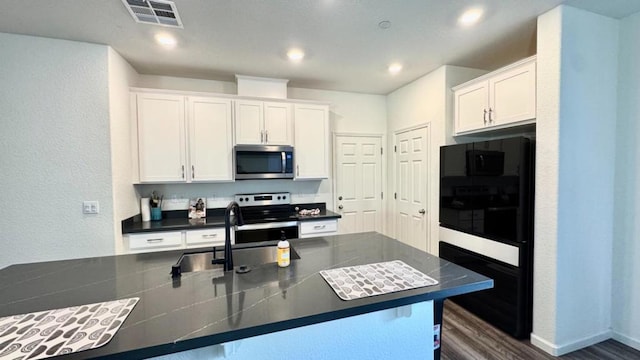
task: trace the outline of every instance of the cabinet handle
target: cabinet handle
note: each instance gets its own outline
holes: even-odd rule
[[[493,120],[492,115],[493,111],[490,107],[489,110],[489,123],[493,122]]]
[[[316,230],[321,229],[325,229],[326,227],[326,225],[315,225],[313,228]]]
[[[191,177],[193,179],[195,179],[195,168],[193,164],[191,167],[192,172]]]
[[[483,117],[483,121],[486,126],[487,122],[487,111],[486,109],[482,110],[484,111]]]
[[[184,180],[185,176],[185,167],[183,164],[181,168],[182,170],[182,175],[181,175]]]
[[[299,176],[299,165],[296,165],[296,176]]]
[[[265,143],[268,143],[268,130],[266,130],[264,131],[265,135]]]
[[[261,131],[261,138],[260,142],[263,143],[264,143],[264,131]]]
[[[154,243],[161,242],[165,239],[161,238],[155,238],[151,239],[147,239],[146,241],[149,243]]]
[[[204,234],[203,233],[202,238],[208,239],[213,238],[215,238],[219,235],[217,234]]]

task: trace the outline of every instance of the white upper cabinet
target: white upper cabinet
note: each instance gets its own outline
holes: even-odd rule
[[[460,135],[526,124],[535,122],[536,114],[536,62],[534,56],[473,80],[454,88],[454,121],[455,135]]]
[[[189,154],[188,180],[194,182],[233,181],[232,164],[233,135],[232,124],[232,109],[231,100],[205,97],[188,97],[187,103],[188,114],[187,119]]]
[[[294,148],[295,180],[325,179],[329,177],[330,142],[329,117],[329,109],[327,105],[294,104],[294,122],[295,144]]]
[[[257,101],[253,100],[236,100],[235,104],[236,110],[236,144],[252,144],[289,145],[293,144],[292,133],[291,105],[286,103]]]
[[[232,164],[232,111],[231,100],[208,97],[187,97],[179,95],[144,93],[135,94],[137,113],[139,182],[144,183],[233,181]]]
[[[291,104],[275,102],[264,102],[264,122],[265,144],[282,145],[293,145],[293,128]]]
[[[153,94],[141,93],[136,95],[139,161],[139,176],[141,182],[173,182],[186,180],[185,127],[185,106],[184,97],[164,94]]]

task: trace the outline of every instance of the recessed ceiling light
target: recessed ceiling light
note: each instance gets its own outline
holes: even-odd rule
[[[470,26],[475,24],[479,21],[483,14],[483,9],[479,8],[471,8],[464,12],[458,19],[458,23],[462,26]]]
[[[177,41],[172,35],[165,33],[160,33],[155,35],[155,39],[157,43],[167,48],[172,48],[176,46],[177,42]]]
[[[304,58],[305,54],[302,50],[298,49],[290,49],[287,53],[288,58],[292,61],[296,62],[300,61]]]
[[[388,68],[388,71],[392,74],[396,74],[400,72],[402,69],[403,68],[401,64],[397,63],[393,63],[395,64],[391,64]]]

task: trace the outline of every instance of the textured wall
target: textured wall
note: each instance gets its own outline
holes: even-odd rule
[[[533,327],[532,342],[541,347],[540,341],[550,345],[556,337],[556,293],[557,281],[556,277],[558,264],[557,251],[557,222],[558,194],[559,128],[560,100],[560,71],[562,8],[556,8],[538,18],[537,35],[537,70],[536,177],[534,235],[534,276]]]
[[[429,241],[425,250],[434,254],[438,254],[439,200],[439,147],[450,141],[452,128],[446,124],[453,121],[451,87],[478,76],[486,72],[481,70],[447,66],[443,66],[438,69],[388,94],[387,99],[387,140],[389,149],[393,149],[394,141],[394,135],[397,131],[429,123],[429,142],[428,199],[429,207],[428,211]],[[387,206],[389,214],[387,232],[393,236],[395,230],[393,225],[395,218],[393,211],[394,199],[389,195],[387,202]],[[387,158],[389,173],[393,169],[394,154],[389,150]],[[387,193],[394,194],[394,178],[389,176]]]
[[[4,249],[0,254],[0,268],[16,263],[114,254],[113,214],[111,188],[109,140],[109,118],[107,72],[107,46],[0,33],[0,117],[3,129],[0,135],[1,163],[0,187],[3,197],[0,209],[0,238]],[[100,215],[82,215],[82,200],[99,200]]]
[[[122,253],[122,247],[121,220],[130,217],[139,213],[139,204],[133,184],[133,173],[132,155],[136,150],[131,147],[131,137],[133,133],[129,87],[136,85],[138,75],[135,71],[119,54],[109,47],[108,52],[109,109],[110,117],[111,166],[113,194],[113,224],[115,239],[116,253]]]
[[[640,69],[640,47],[633,45],[640,41],[640,12],[621,21],[618,97],[619,102],[617,127],[615,211],[614,216],[615,221],[614,246],[612,310],[614,338],[640,350],[640,268],[640,198],[640,146],[637,141],[640,136]]]
[[[617,99],[618,22],[613,19],[570,7],[563,6],[541,16],[538,28],[539,90],[537,137],[538,151],[536,177],[536,201],[534,281],[534,340],[546,350],[559,355],[593,344],[611,336],[611,284],[613,233],[613,209],[615,138]]]

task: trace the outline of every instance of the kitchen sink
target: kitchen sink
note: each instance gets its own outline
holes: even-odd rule
[[[277,262],[277,247],[272,245],[264,245],[262,246],[257,246],[233,248],[233,261],[237,272],[244,272],[250,268],[266,264]],[[211,264],[215,250],[216,258],[220,258],[224,256],[224,247],[217,247],[213,251],[186,253],[182,255],[176,264],[172,266],[172,277],[180,276],[181,273],[211,270],[217,270],[222,271],[224,265],[220,264]],[[290,247],[290,260],[296,260],[301,258],[292,246]]]

